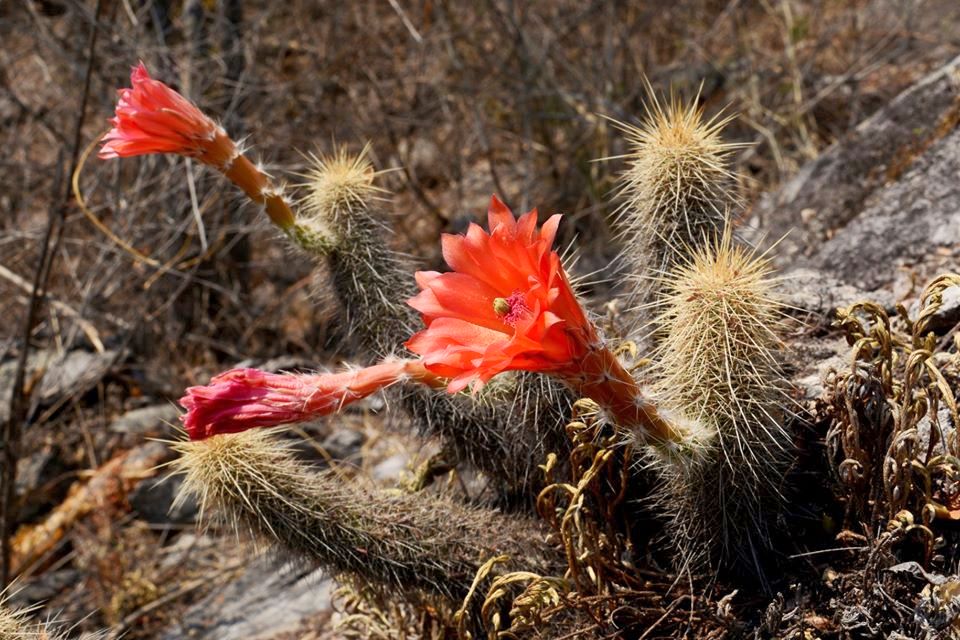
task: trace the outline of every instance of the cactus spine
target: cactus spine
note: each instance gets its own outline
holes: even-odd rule
[[[26,617],[23,612],[12,610],[0,603],[0,640],[30,640],[42,638],[41,633],[41,629],[35,624],[31,624],[26,621]]]
[[[728,232],[695,253],[687,263],[676,268],[664,282],[663,303],[656,321],[661,337],[656,354],[655,389],[662,400],[690,419],[709,425],[716,431],[713,446],[698,459],[662,464],[664,484],[660,501],[669,513],[674,536],[686,563],[694,565],[705,561],[715,566],[738,567],[763,579],[762,558],[770,550],[770,525],[781,501],[782,481],[793,444],[783,425],[788,402],[782,369],[783,346],[778,334],[783,320],[781,307],[774,297],[770,263],[750,250],[734,245]]]
[[[555,564],[555,555],[531,521],[458,505],[436,496],[387,492],[346,482],[331,472],[316,472],[294,457],[288,446],[276,439],[270,430],[252,430],[241,433],[176,443],[181,456],[176,464],[185,477],[179,500],[192,494],[199,499],[203,515],[213,512],[220,521],[275,543],[285,553],[370,584],[411,596],[438,596],[458,602],[465,596],[482,564],[491,557],[506,553],[516,565],[547,570]]]
[[[50,623],[32,622],[27,618],[32,609],[22,610],[8,607],[4,601],[0,598],[0,640],[65,640],[66,637],[58,627],[61,626],[54,622]],[[92,638],[101,636],[89,636]]]

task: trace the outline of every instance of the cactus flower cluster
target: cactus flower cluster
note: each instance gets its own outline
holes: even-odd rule
[[[562,216],[554,215],[540,228],[535,208],[518,219],[495,194],[488,210],[488,232],[473,223],[465,236],[445,235],[442,241],[444,257],[452,272],[419,271],[414,275],[421,290],[408,304],[421,313],[426,328],[412,336],[404,346],[422,358],[418,363],[383,363],[354,373],[311,376],[286,376],[246,370],[226,372],[214,378],[208,387],[191,387],[181,402],[188,412],[182,419],[190,436],[196,438],[306,420],[334,412],[353,401],[406,377],[435,386],[437,378],[448,378],[447,391],[454,394],[473,384],[475,389],[506,370],[555,374],[576,392],[600,403],[624,429],[634,430],[639,440],[662,443],[682,439],[682,431],[663,418],[603,342],[576,296],[553,244]],[[100,157],[106,159],[156,153],[172,153],[195,158],[221,171],[257,201],[264,201],[272,221],[285,230],[295,225],[291,211],[274,212],[262,175],[256,172],[223,130],[192,103],[160,81],[152,79],[142,63],[131,71],[132,88],[121,90],[112,129],[104,137]],[[410,375],[410,369],[419,366],[434,375]]]

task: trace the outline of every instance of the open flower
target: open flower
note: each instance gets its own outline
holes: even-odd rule
[[[119,90],[119,98],[114,117],[110,121],[113,127],[103,138],[103,145],[98,155],[105,159],[159,153],[173,153],[196,158],[208,164],[224,168],[237,154],[237,149],[224,130],[186,98],[162,82],[151,78],[142,61],[131,72],[131,87]]]
[[[413,378],[431,384],[432,378],[417,361],[402,360],[384,363],[353,371],[313,375],[272,373],[250,368],[233,369],[215,376],[208,385],[188,388],[180,403],[188,411],[180,418],[191,439],[203,439],[217,434],[234,433],[257,427],[266,427],[300,422],[337,412],[344,406],[368,396],[382,388],[405,378]]]
[[[552,248],[560,216],[554,215],[538,230],[536,209],[518,218],[494,195],[488,211],[489,233],[472,223],[465,236],[443,235],[443,256],[453,272],[418,272],[415,277],[422,291],[408,302],[420,312],[427,327],[405,343],[411,351],[422,356],[425,367],[436,375],[451,378],[448,391],[459,391],[471,383],[482,384],[501,372],[519,370],[559,373],[572,372],[580,359],[598,343],[597,334],[575,297],[558,255]]]
[[[443,235],[443,256],[453,272],[417,272],[416,279],[422,291],[408,302],[421,313],[426,326],[405,344],[413,352],[420,355],[427,371],[450,380],[447,390],[453,394],[471,384],[481,385],[503,371],[516,370],[543,372],[558,376],[580,396],[591,398],[608,411],[619,426],[636,431],[639,437],[652,442],[678,442],[682,435],[643,394],[632,376],[604,344],[576,298],[556,252],[551,248],[561,216],[553,216],[538,230],[536,209],[518,218],[494,195],[488,211],[489,233],[472,224],[465,236]]]

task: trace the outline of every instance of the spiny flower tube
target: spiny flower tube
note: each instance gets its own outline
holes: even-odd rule
[[[642,394],[636,382],[604,344],[575,296],[558,254],[552,247],[561,216],[555,214],[538,230],[536,209],[516,219],[511,211],[494,195],[488,211],[489,234],[477,225],[471,225],[465,236],[443,235],[443,256],[453,272],[418,272],[415,277],[422,291],[408,302],[420,312],[426,327],[406,343],[407,348],[421,356],[426,370],[450,380],[447,391],[456,393],[469,385],[480,386],[502,372],[513,370],[538,371],[558,376],[580,394],[593,399],[610,412],[622,428],[639,429],[643,437],[655,442],[677,442],[682,436]]]
[[[434,384],[435,377],[424,369],[421,363],[411,360],[396,360],[352,371],[312,375],[271,373],[251,368],[233,369],[215,376],[208,385],[188,388],[180,403],[188,412],[180,417],[190,438],[196,440],[220,434],[235,433],[258,427],[266,427],[301,422],[337,412],[344,406],[366,397],[387,386],[403,379],[412,379],[428,384]]]
[[[236,144],[222,128],[186,98],[162,82],[152,79],[142,61],[131,71],[131,87],[119,90],[119,98],[114,117],[110,121],[112,128],[102,139],[103,145],[98,155],[103,159],[121,158],[160,153],[171,153],[193,158],[218,170],[238,186],[254,201],[263,205],[271,220],[282,229],[294,231],[295,219],[292,210],[270,178],[241,153]]]

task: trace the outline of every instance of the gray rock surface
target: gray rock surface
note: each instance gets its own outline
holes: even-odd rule
[[[780,289],[782,302],[787,306],[789,311],[801,316],[814,316],[824,323],[831,320],[837,308],[851,305],[856,302],[868,299],[892,310],[895,304],[894,297],[890,291],[884,290],[867,291],[841,281],[822,270],[809,268],[798,268],[789,271],[783,278]]]
[[[196,500],[192,496],[181,503],[174,503],[184,479],[182,475],[172,474],[166,474],[160,477],[141,480],[127,496],[130,505],[142,519],[151,524],[168,525],[182,525],[196,522],[199,511],[199,506]]]
[[[753,239],[766,244],[783,238],[773,255],[782,266],[817,266],[849,283],[860,282],[863,288],[876,288],[888,280],[884,274],[870,272],[875,266],[899,257],[904,250],[908,258],[915,258],[934,247],[949,247],[960,242],[958,215],[960,188],[956,175],[960,160],[955,129],[960,115],[960,58],[957,58],[910,88],[810,163],[776,192],[762,199],[752,212],[750,226],[766,236]]]
[[[63,354],[47,351],[32,352],[28,357],[26,371],[27,380],[40,378],[40,384],[33,396],[33,402],[39,405],[48,405],[59,399],[87,391],[103,378],[120,358],[121,354],[116,351],[107,351],[100,353],[78,350],[74,350]],[[11,394],[18,364],[16,360],[8,360],[0,364],[0,423],[8,419]]]
[[[960,252],[960,131],[955,129],[917,158],[900,179],[881,188],[870,196],[861,212],[840,229],[810,257],[810,264],[864,289],[874,289],[892,284],[898,267],[922,264],[932,255],[954,256],[954,266]]]
[[[172,425],[176,425],[182,410],[170,403],[146,406],[128,411],[112,422],[109,427],[112,432],[139,437],[154,436],[169,433]]]
[[[172,627],[162,636],[162,640],[179,640],[186,638],[201,640],[267,640],[286,634],[295,633],[306,624],[332,615],[331,599],[334,585],[317,570],[289,567],[270,557],[261,557],[252,560],[240,577],[218,588],[189,609],[179,624]]]

